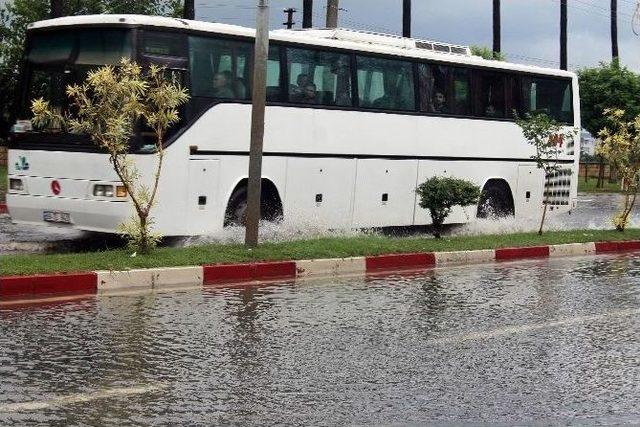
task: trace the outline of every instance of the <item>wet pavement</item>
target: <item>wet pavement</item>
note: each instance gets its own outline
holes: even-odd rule
[[[8,215],[0,215],[0,254],[35,252],[57,252],[105,249],[124,246],[120,238],[103,234],[89,233],[64,228],[29,226],[12,224]],[[551,230],[578,229],[612,229],[611,219],[619,207],[623,197],[618,194],[580,194],[578,208],[571,213],[555,214],[551,213],[548,218],[546,229]],[[261,241],[285,241],[296,239],[313,238],[340,235],[355,235],[357,231],[347,230],[326,231],[330,227],[315,223],[311,220],[295,219],[278,225],[269,224],[261,229]],[[482,220],[451,230],[455,234],[479,234],[516,232],[537,230],[539,218],[524,219],[523,218],[494,221]],[[212,242],[243,242],[245,229],[230,227],[215,235],[182,239],[172,239],[166,244],[173,245],[195,245]],[[631,226],[640,227],[640,215],[637,210],[631,217]]]
[[[406,425],[478,423],[525,424],[640,424],[640,260],[636,254],[527,261],[435,269],[420,273],[291,284],[90,299],[48,306],[0,308],[0,424],[85,425]]]

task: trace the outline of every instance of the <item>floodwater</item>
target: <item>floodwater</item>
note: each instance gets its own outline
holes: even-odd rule
[[[123,242],[116,236],[108,236],[62,228],[29,226],[12,224],[8,215],[0,215],[0,254],[32,252],[58,252],[99,250],[123,246]],[[571,213],[556,214],[551,211],[544,229],[551,230],[582,229],[612,229],[611,220],[622,202],[622,196],[618,194],[579,194],[578,208]],[[345,230],[329,230],[331,225],[318,223],[314,218],[296,217],[277,224],[265,223],[260,228],[260,241],[277,242],[324,237],[351,236],[371,233],[371,231]],[[468,224],[454,228],[450,232],[457,235],[496,234],[514,232],[537,231],[540,219],[537,217],[528,219],[518,218],[518,220],[510,218],[495,220],[476,220]],[[229,227],[213,235],[171,240],[169,244],[181,246],[199,245],[209,243],[239,243],[244,241],[244,227]],[[636,211],[631,218],[631,227],[640,227],[640,212]],[[415,237],[426,237],[418,233]]]
[[[0,424],[85,425],[404,425],[480,423],[521,424],[640,424],[640,260],[635,254],[541,260],[434,269],[419,273],[292,284],[184,291],[179,293],[105,297],[48,306],[0,307]]]

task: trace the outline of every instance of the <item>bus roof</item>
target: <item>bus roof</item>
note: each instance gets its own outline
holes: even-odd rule
[[[486,60],[480,57],[471,55],[469,47],[432,41],[404,38],[400,36],[340,28],[336,29],[321,29],[316,28],[303,30],[274,30],[269,33],[272,40],[374,53],[385,54],[438,61],[531,73],[575,78],[575,73],[562,70],[498,61]],[[71,16],[34,22],[29,25],[29,31],[55,27],[83,26],[85,25],[134,26],[168,28],[179,30],[214,33],[242,37],[255,37],[255,29],[240,26],[176,18],[142,15],[120,15],[103,14],[99,15],[89,15]]]

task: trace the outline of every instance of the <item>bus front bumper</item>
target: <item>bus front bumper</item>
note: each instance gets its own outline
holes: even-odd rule
[[[89,231],[112,233],[117,233],[119,224],[131,217],[133,212],[130,203],[122,201],[110,201],[77,199],[16,194],[7,194],[7,206],[13,223],[70,228]]]

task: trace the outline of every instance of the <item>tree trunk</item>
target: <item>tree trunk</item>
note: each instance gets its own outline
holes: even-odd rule
[[[604,161],[602,157],[600,157],[599,162],[598,180],[597,181],[596,188],[602,188],[604,183]]]
[[[546,170],[545,169],[546,178],[545,176],[546,182],[544,190],[545,195],[543,201],[543,214],[541,219],[540,226],[538,231],[538,235],[542,235],[543,233],[543,228],[546,217],[547,210],[549,198],[549,193],[550,185],[549,187],[550,179],[550,171]]]
[[[52,18],[56,18],[64,16],[64,12],[63,1],[61,0],[50,0],[50,17]]]

